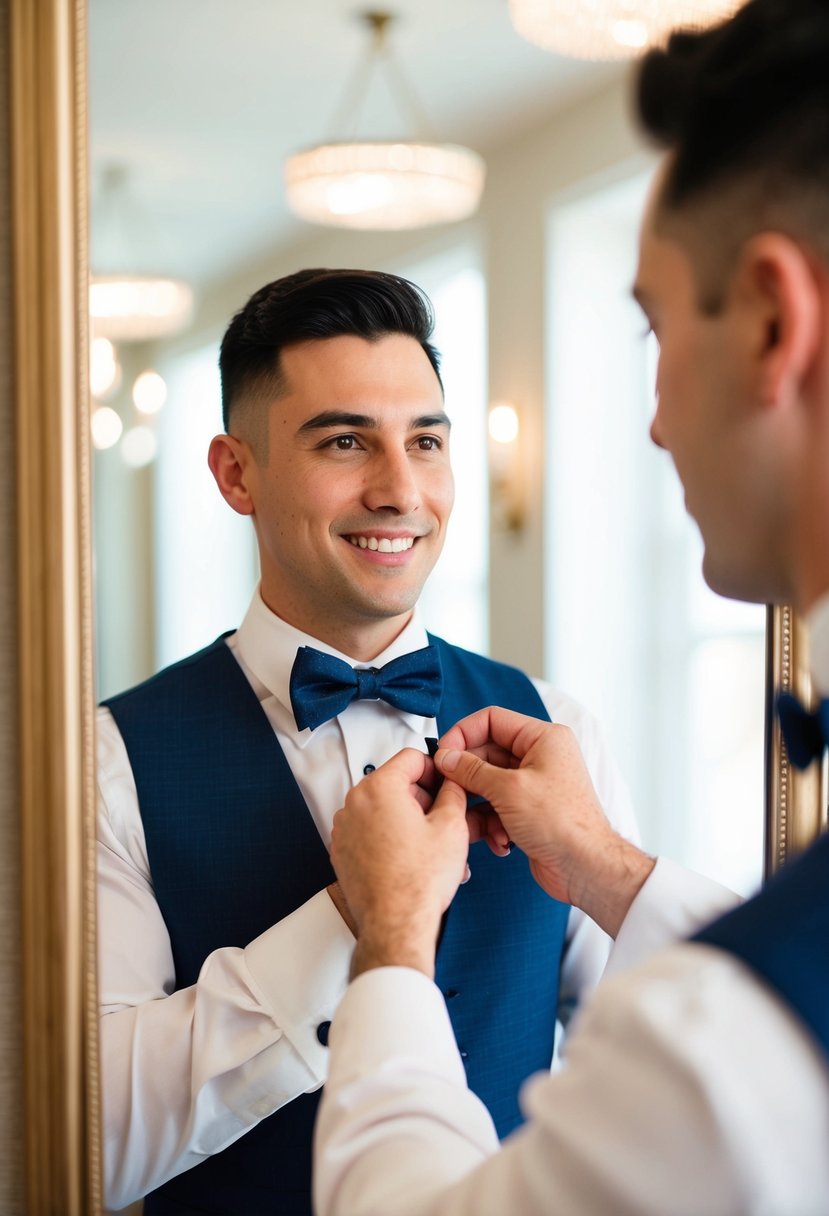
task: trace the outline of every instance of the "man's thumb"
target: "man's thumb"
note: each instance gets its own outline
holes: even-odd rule
[[[434,758],[435,763],[441,773],[470,793],[480,795],[492,803],[499,787],[499,775],[501,770],[470,753],[449,749],[439,749]]]

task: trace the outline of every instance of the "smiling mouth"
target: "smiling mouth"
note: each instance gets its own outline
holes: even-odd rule
[[[345,537],[353,546],[383,553],[398,553],[411,549],[416,538],[412,536],[392,538],[360,535],[356,536],[352,535]]]

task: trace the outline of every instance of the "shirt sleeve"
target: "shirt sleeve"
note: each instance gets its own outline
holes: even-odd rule
[[[325,890],[243,949],[222,948],[207,957],[195,985],[174,992],[174,969],[169,936],[153,892],[134,780],[123,741],[108,710],[98,716],[98,912],[101,1066],[103,1082],[104,1163],[106,1203],[118,1209],[233,1142],[258,1121],[302,1093],[317,1089],[325,1079],[328,1054],[316,1038],[317,1025],[330,1019],[346,987],[354,940]]]
[[[531,1122],[510,1137],[500,1151],[487,1112],[467,1088],[440,993],[422,973],[388,967],[364,973],[349,989],[331,1028],[331,1062],[315,1139],[315,1209],[319,1216],[561,1216],[666,1216],[764,1211],[780,1216],[820,1216],[829,1201],[829,1086],[821,1053],[791,1013],[735,959],[709,947],[685,944],[653,957],[646,966],[602,984],[571,1032],[563,1070],[533,1078],[522,1095]]]
[[[574,732],[600,802],[612,826],[625,838],[639,845],[640,835],[629,791],[612,754],[596,717],[578,702],[544,681],[533,680],[552,721],[567,725]],[[613,947],[612,939],[606,934],[582,911],[573,907],[569,915],[566,939],[560,974],[558,1018],[565,1029],[578,1004],[598,983],[604,972]]]
[[[714,880],[689,870],[661,856],[631,905],[614,943],[605,973],[609,977],[639,963],[656,951],[682,940],[741,902],[740,897]]]

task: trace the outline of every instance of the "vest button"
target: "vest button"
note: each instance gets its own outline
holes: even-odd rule
[[[469,1053],[463,1049],[459,1049],[459,1054],[462,1060],[467,1061]]]
[[[329,1033],[331,1025],[331,1020],[327,1020],[320,1023],[316,1029],[316,1036],[320,1044],[324,1046],[328,1046]]]
[[[376,766],[370,763],[363,766],[363,771],[364,775],[368,775],[376,770]]]
[[[450,988],[446,991],[445,998],[450,1000],[455,998],[460,995],[460,990],[456,988]]]

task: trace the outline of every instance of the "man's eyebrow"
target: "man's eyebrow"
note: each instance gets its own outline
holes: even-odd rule
[[[336,410],[328,410],[315,415],[304,422],[298,429],[297,434],[339,426],[344,426],[362,429],[376,429],[380,426],[377,419],[366,415]]]
[[[336,427],[348,427],[356,429],[379,429],[381,421],[372,416],[336,410],[328,410],[313,416],[304,422],[298,429],[297,434]],[[410,423],[408,429],[415,430],[444,426],[448,428],[452,425],[447,415],[442,412],[415,417]]]
[[[437,413],[425,415],[413,419],[410,425],[410,430],[418,430],[444,426],[449,430],[451,427],[451,422],[447,414],[441,411]]]

